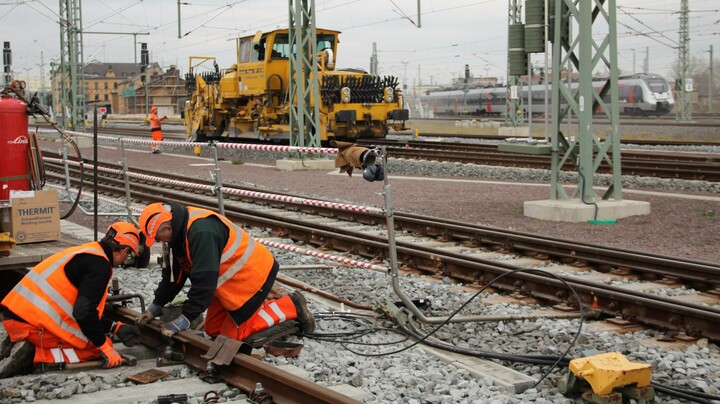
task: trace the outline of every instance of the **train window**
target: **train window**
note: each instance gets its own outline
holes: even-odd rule
[[[287,59],[289,56],[289,39],[287,34],[277,34],[275,38],[272,49],[271,55],[271,59]]]
[[[250,62],[251,54],[251,38],[245,38],[240,40],[239,50],[240,56],[240,62],[244,63],[246,62]]]
[[[668,92],[668,87],[667,83],[664,79],[660,78],[650,78],[652,79],[647,79],[647,82],[649,87],[651,91],[657,93],[661,93]]]
[[[629,92],[628,91],[628,87],[623,85],[619,85],[618,88],[618,96],[620,101],[627,101]]]

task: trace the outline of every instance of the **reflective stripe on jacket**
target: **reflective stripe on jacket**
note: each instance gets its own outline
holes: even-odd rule
[[[81,348],[85,347],[89,341],[80,328],[73,316],[73,308],[78,296],[78,289],[68,280],[64,269],[66,264],[74,257],[79,254],[93,254],[108,259],[101,245],[97,242],[91,242],[76,247],[72,247],[52,255],[35,266],[10,292],[3,300],[2,304],[31,325],[44,329],[76,347]],[[106,300],[108,285],[105,286],[106,291],[97,308],[98,314],[102,317]]]
[[[187,207],[189,215],[186,236],[187,258],[192,262],[187,234],[195,220],[214,216],[229,228],[229,237],[222,251],[219,270],[217,287],[215,295],[226,310],[231,311],[238,309],[261,289],[271,270],[275,259],[267,249],[252,238],[249,234],[226,218],[214,212],[199,208]]]

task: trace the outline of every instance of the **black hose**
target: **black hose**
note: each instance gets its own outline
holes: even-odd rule
[[[720,396],[712,395],[705,393],[685,390],[670,386],[661,385],[657,383],[651,382],[651,386],[657,391],[672,396],[689,400],[694,402],[710,404],[720,402]]]
[[[70,209],[66,214],[61,217],[61,219],[65,219],[71,216],[75,211],[80,201],[83,188],[84,184],[84,167],[82,158],[81,153],[76,143],[68,136],[61,132],[64,136],[63,138],[71,144],[78,158],[77,162],[78,162],[80,172],[79,177],[78,193]]]
[[[428,338],[423,341],[426,345],[452,352],[459,353],[470,356],[488,359],[493,359],[506,361],[539,365],[552,365],[558,361],[561,357],[548,355],[520,355],[510,354],[488,351],[480,351],[467,348],[463,348],[434,339]],[[408,321],[412,319],[412,313],[405,313],[408,317],[407,327],[401,322],[397,322],[400,328],[409,335],[415,338],[423,338],[422,332],[415,325],[413,321]],[[569,363],[570,359],[562,360],[560,363],[565,365]],[[407,309],[402,310],[407,312]]]
[[[599,207],[597,203],[593,202],[589,202],[585,201],[585,194],[586,180],[582,172],[582,167],[579,167],[578,172],[582,180],[581,193],[581,200],[584,204],[589,205],[594,205],[595,209],[594,215],[594,219],[592,220],[597,220],[598,213]]]

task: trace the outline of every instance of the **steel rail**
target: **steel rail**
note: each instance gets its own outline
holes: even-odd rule
[[[257,383],[261,383],[265,390],[272,395],[274,402],[305,404],[326,403],[330,404],[341,403],[359,403],[359,402],[326,387],[311,382],[245,354],[236,354],[230,364],[216,367],[218,376],[227,383],[249,394],[255,387]],[[183,362],[189,366],[202,372],[208,370],[208,360],[203,358],[214,342],[194,334],[190,331],[181,331],[171,338],[181,346],[184,355]],[[142,328],[141,343],[150,347],[157,348],[169,345],[169,340],[160,333],[162,322],[154,320]],[[108,317],[114,320],[132,324],[140,313],[125,307],[114,305],[108,305],[106,312]]]

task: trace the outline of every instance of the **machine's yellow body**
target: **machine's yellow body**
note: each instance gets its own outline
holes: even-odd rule
[[[190,69],[186,77],[189,98],[184,111],[184,119],[189,140],[233,138],[264,139],[285,138],[289,137],[290,95],[290,69],[291,47],[288,43],[288,29],[280,29],[265,33],[260,32],[237,40],[237,63],[222,72],[216,64],[213,70],[200,72],[199,68],[204,62],[215,61],[213,57],[190,56]],[[402,131],[409,112],[403,108],[403,98],[396,78],[373,76],[359,70],[334,70],[339,31],[317,29],[317,50],[319,54],[318,78],[320,90],[320,139],[324,141],[332,139],[383,138],[390,128]]]
[[[570,371],[579,379],[583,379],[589,383],[596,395],[601,396],[611,394],[614,388],[629,385],[634,385],[641,388],[650,385],[651,377],[651,364],[635,363],[631,362],[618,352],[610,352],[572,360],[569,364]]]

